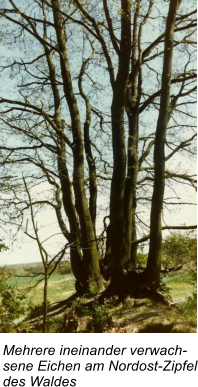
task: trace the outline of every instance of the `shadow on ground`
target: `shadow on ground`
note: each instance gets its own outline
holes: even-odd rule
[[[174,323],[169,324],[157,323],[158,324],[147,325],[144,327],[140,329],[139,328],[139,333],[173,333],[175,325]],[[174,330],[174,333],[178,333],[179,332],[175,332]]]

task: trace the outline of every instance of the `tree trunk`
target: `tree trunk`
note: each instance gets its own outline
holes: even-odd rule
[[[125,231],[124,206],[124,195],[125,185],[126,163],[125,137],[124,126],[124,116],[129,69],[131,46],[131,2],[128,0],[122,0],[121,25],[121,42],[117,77],[113,89],[113,98],[111,110],[112,123],[113,158],[114,162],[110,200],[110,223],[111,245],[112,267],[112,281],[115,285],[115,287],[119,287],[119,273],[121,273],[125,270],[128,259],[128,255]]]
[[[86,118],[84,124],[84,144],[86,157],[89,170],[89,208],[94,230],[96,237],[96,217],[97,197],[97,188],[96,173],[96,169],[95,160],[92,153],[90,134],[91,116],[91,107],[90,103],[89,98],[84,92],[82,83],[86,68],[89,62],[94,56],[94,50],[92,55],[83,62],[79,76],[78,86],[81,95],[85,102],[86,110]]]
[[[134,195],[133,199],[132,216],[132,236],[131,241],[133,242],[137,240],[136,223],[135,214],[136,216],[136,198]],[[134,271],[136,266],[137,258],[137,250],[138,246],[137,243],[131,244],[130,262],[129,264],[130,270]]]
[[[129,118],[129,128],[128,151],[128,170],[127,177],[125,185],[125,230],[127,247],[128,255],[128,261],[130,260],[131,252],[131,248],[132,234],[136,236],[135,223],[135,205],[134,201],[136,190],[137,179],[138,173],[138,120],[139,110],[137,105],[134,109],[132,108],[130,109]],[[132,261],[129,265],[131,266]],[[135,250],[132,251],[135,253]]]
[[[72,271],[77,281],[81,282],[82,272],[82,257],[80,247],[80,230],[77,213],[76,212],[73,196],[72,186],[66,165],[66,151],[65,144],[64,140],[60,140],[60,152],[58,156],[58,170],[61,184],[62,198],[64,209],[69,221],[70,229],[69,233],[65,235],[71,245],[70,252],[71,265]],[[59,224],[64,235],[65,234],[63,228],[60,223],[60,217],[61,219],[60,213],[58,217]]]
[[[72,186],[66,164],[66,148],[64,136],[64,127],[61,118],[61,102],[59,90],[57,85],[56,72],[55,66],[52,59],[52,54],[47,45],[43,43],[48,65],[51,85],[53,93],[54,103],[54,121],[58,134],[58,138],[57,142],[59,147],[57,151],[58,157],[57,156],[58,170],[61,186],[63,204],[64,210],[69,221],[70,228],[69,232],[62,217],[61,209],[62,205],[60,194],[60,190],[58,186],[48,178],[49,183],[56,186],[56,198],[57,202],[56,211],[57,219],[62,232],[64,236],[72,246],[70,250],[71,267],[74,275],[77,281],[81,281],[82,271],[82,258],[80,248],[80,234],[78,218],[75,207],[73,196]],[[44,40],[47,40],[47,30],[44,28]]]
[[[73,141],[72,147],[74,160],[73,185],[75,196],[76,207],[79,218],[81,231],[81,246],[83,253],[83,270],[82,283],[85,289],[95,291],[99,290],[103,287],[99,264],[99,253],[97,249],[94,230],[85,192],[84,179],[84,167],[83,142],[81,130],[81,124],[79,111],[77,101],[74,94],[70,70],[66,41],[66,36],[61,13],[60,12],[60,7],[59,0],[52,0],[53,13],[54,17],[54,23],[57,37],[58,47],[60,54],[60,63],[63,82],[63,87],[70,114],[72,127]]]
[[[89,134],[89,127],[90,125],[87,121],[84,125],[84,135],[85,151],[88,165],[89,169],[89,191],[90,195],[89,200],[89,208],[94,230],[95,236],[96,234],[96,213],[97,195],[97,191],[96,172],[96,168],[94,159],[92,154],[91,145]]]
[[[135,259],[135,254],[138,249],[131,247],[131,243],[132,239],[136,234],[135,226],[135,217],[134,210],[135,212],[134,204],[135,206],[134,200],[136,193],[136,188],[138,172],[138,146],[139,124],[139,105],[140,101],[139,86],[138,72],[139,68],[137,67],[138,53],[138,23],[140,8],[139,2],[137,2],[137,6],[134,14],[133,31],[133,36],[132,55],[131,64],[132,70],[130,75],[128,83],[126,105],[126,110],[128,118],[129,131],[128,138],[128,161],[127,176],[125,184],[125,231],[128,255],[128,268],[133,271],[134,267],[134,261],[132,265],[131,254],[132,252],[133,256],[133,262]]]
[[[158,119],[155,139],[154,154],[154,186],[152,200],[150,224],[150,242],[147,266],[146,273],[146,277],[151,287],[155,290],[159,287],[160,278],[162,247],[162,223],[161,218],[163,206],[163,202],[165,182],[165,148],[167,124],[169,119],[170,97],[171,78],[174,37],[175,22],[177,10],[182,0],[171,0],[170,3],[166,26],[164,60],[162,78],[162,83],[159,114]]]

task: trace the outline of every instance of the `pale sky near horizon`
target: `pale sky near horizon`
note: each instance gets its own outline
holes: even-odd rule
[[[20,231],[18,242],[13,244],[8,251],[2,251],[0,254],[0,266],[9,265],[19,263],[41,262],[41,260],[36,242],[34,242],[24,234]],[[47,239],[50,235],[59,234],[54,236],[47,241],[44,246],[46,247],[55,254],[61,247],[65,242],[65,240],[60,232],[60,229],[58,228],[55,215],[51,212],[49,210],[46,219],[46,223],[49,223],[49,226],[43,228],[42,232],[40,233],[41,237],[41,241]],[[197,222],[197,215],[196,206],[190,205],[192,206],[178,206],[184,208],[179,210],[175,213],[173,207],[171,212],[165,211],[166,224],[171,225],[195,225]],[[192,202],[196,203],[196,194],[193,194],[192,198]],[[100,217],[98,220],[98,226],[101,227],[102,225],[102,220]],[[163,231],[163,237],[169,235],[169,231],[165,230],[167,231]],[[185,197],[185,192],[181,195]],[[186,196],[190,197],[186,192]],[[41,225],[41,217],[39,222]],[[175,229],[174,232],[178,232]],[[100,202],[102,199],[100,197]]]

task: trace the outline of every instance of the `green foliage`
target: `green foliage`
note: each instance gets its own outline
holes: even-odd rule
[[[5,281],[1,279],[0,282],[0,300],[1,298],[0,305],[0,332],[2,332],[6,333],[11,331],[13,326],[13,321],[22,314],[24,313],[24,308],[22,305],[22,301],[24,297],[17,292],[17,290],[8,285]]]
[[[138,247],[137,257],[137,261],[136,264],[137,268],[140,267],[146,267],[147,258],[147,254],[144,253],[144,248],[145,244],[143,243],[141,243]]]
[[[193,284],[194,290],[195,288],[195,293],[197,293],[197,268],[196,270],[192,270],[190,273],[191,277],[189,282],[190,282],[192,286]]]
[[[197,239],[194,230],[185,233],[173,233],[169,236],[164,239],[162,246],[162,265],[163,269],[167,270],[170,268],[175,267],[189,263],[190,267],[192,264],[192,262],[196,263],[197,251]],[[144,242],[138,246],[137,261],[137,267],[146,267],[147,258],[147,254],[144,253]]]
[[[192,296],[188,297],[188,299],[184,302],[179,305],[180,312],[187,316],[191,316],[196,317],[197,315],[197,294],[195,291]]]
[[[87,304],[83,302],[83,299],[77,298],[72,304],[71,308],[67,309],[67,316],[74,314],[77,318],[87,319],[89,321],[86,327],[82,329],[82,326],[78,328],[79,332],[99,333],[103,333],[105,329],[109,327],[112,323],[112,316],[110,315],[110,311],[116,304],[118,299],[117,295],[109,299],[105,299],[103,304],[101,304],[97,301],[92,302]]]
[[[177,266],[185,264],[196,260],[197,246],[197,239],[193,230],[184,234],[178,233],[174,233],[166,238],[163,243],[162,250],[163,259],[162,257],[162,265],[164,269],[168,269],[168,268]]]
[[[112,317],[109,313],[109,310],[113,307],[114,307],[117,302],[118,298],[119,297],[115,296],[109,299],[105,299],[104,304],[101,304],[97,302],[94,302],[93,306],[93,310],[91,311],[91,315],[92,319],[89,323],[87,327],[89,332],[99,333],[103,333],[105,329],[111,326],[112,324]]]
[[[160,285],[159,290],[163,295],[165,297],[169,300],[171,301],[172,299],[171,295],[171,291],[169,287],[165,281],[164,282],[164,277],[161,277],[160,280]]]
[[[103,333],[105,328],[111,327],[112,323],[112,318],[109,313],[109,312],[112,308],[116,306],[118,299],[118,297],[114,297],[110,299],[106,299],[102,305],[100,303],[96,302],[93,303],[91,310],[89,310],[85,307],[84,311],[86,315],[90,315],[91,317],[92,318],[87,327],[88,332],[99,333]]]
[[[187,264],[188,271],[175,276],[168,279],[162,283],[162,287],[168,288],[167,283],[173,281],[174,279],[174,283],[187,283],[194,286],[194,291],[192,296],[188,297],[186,301],[180,304],[180,310],[183,314],[187,315],[196,315],[197,309],[197,270],[196,268],[197,264],[196,260],[197,252],[197,240],[193,231],[183,234],[175,233],[170,236],[166,238],[163,244],[163,257],[162,264],[167,270],[170,266],[174,266]]]
[[[28,312],[29,310],[28,316],[31,318],[37,317],[38,316],[42,314],[43,314],[44,309],[44,305],[43,301],[41,304],[33,304],[30,302],[28,306]],[[50,303],[48,300],[47,305],[49,308]]]
[[[28,312],[29,312],[28,314],[29,318],[33,318],[42,313],[43,309],[43,304],[37,304],[35,305],[30,302],[28,306]]]

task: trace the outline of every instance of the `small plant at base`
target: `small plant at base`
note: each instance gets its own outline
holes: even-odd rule
[[[94,303],[93,307],[94,309],[91,314],[92,315],[92,319],[89,323],[87,327],[90,330],[95,333],[103,333],[105,328],[109,327],[112,323],[112,318],[109,314],[109,309],[111,309],[117,302],[118,298],[119,297],[115,296],[109,299],[105,299],[103,304],[102,305],[97,302]]]
[[[29,308],[29,317],[32,318],[36,317],[42,313],[43,313],[44,307],[44,303],[38,304],[35,305],[30,302],[29,305],[28,310]],[[48,303],[48,307],[50,305],[49,301]]]

